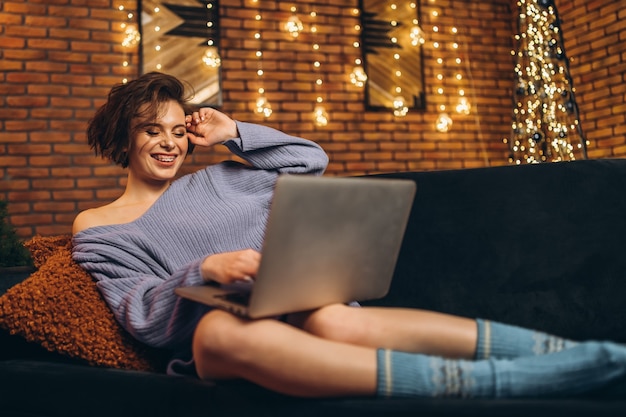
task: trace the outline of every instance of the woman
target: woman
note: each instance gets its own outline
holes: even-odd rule
[[[275,391],[295,396],[422,396],[509,397],[577,393],[595,389],[625,375],[626,348],[607,342],[576,343],[538,332],[479,319],[475,320],[419,310],[355,307],[334,304],[315,311],[290,315],[284,320],[265,319],[250,321],[176,297],[173,288],[211,281],[226,283],[255,276],[259,263],[263,233],[275,180],[282,173],[322,175],[328,158],[317,144],[265,127],[235,121],[209,107],[187,113],[182,83],[170,76],[152,72],[126,84],[115,86],[89,125],[88,140],[95,153],[129,169],[125,192],[112,203],[80,213],[74,221],[73,258],[97,280],[97,285],[120,324],[142,343],[175,351],[167,372],[193,374],[205,379],[244,378]],[[182,162],[193,146],[210,146],[221,144],[248,163],[223,162],[177,179]]]

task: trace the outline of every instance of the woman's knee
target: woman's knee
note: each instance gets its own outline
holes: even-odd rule
[[[214,310],[203,316],[196,327],[193,337],[192,347],[193,355],[198,373],[201,378],[225,378],[236,377],[236,369],[233,365],[242,350],[246,349],[247,344],[243,329],[245,325],[244,321],[224,311]]]
[[[307,315],[300,325],[303,330],[315,335],[326,339],[350,343],[357,342],[360,336],[360,332],[366,327],[363,322],[364,316],[359,313],[359,308],[347,306],[343,304],[334,304],[319,309]]]

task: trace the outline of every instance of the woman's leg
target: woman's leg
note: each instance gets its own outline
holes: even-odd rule
[[[480,319],[471,319],[430,311],[402,308],[382,308],[370,307],[356,308],[338,304],[307,313],[292,315],[290,322],[306,331],[324,338],[359,345],[455,358],[478,359],[499,358],[511,358],[552,353],[575,346],[575,342],[537,331]]]
[[[321,338],[275,320],[246,321],[221,311],[212,311],[201,320],[194,335],[193,350],[199,375],[203,378],[244,378],[270,389],[286,394],[300,396],[357,396],[414,397],[448,396],[504,398],[562,394],[571,395],[597,388],[626,375],[626,347],[611,343],[586,342],[557,353],[512,359],[464,360],[366,347]]]
[[[196,328],[192,348],[198,374],[202,379],[220,379],[243,378],[275,391],[290,395],[309,397],[332,396],[371,396],[376,394],[376,352],[374,348],[357,346],[323,339],[305,332],[291,325],[272,319],[248,321],[219,310],[214,310],[203,317]]]
[[[378,395],[385,397],[430,397],[515,398],[549,396],[570,396],[601,388],[612,382],[626,379],[626,347],[611,342],[583,342],[573,347],[554,353],[542,355],[519,357],[514,359],[458,360],[386,350],[378,350]]]
[[[341,304],[335,304],[312,312],[290,315],[289,322],[319,337],[346,343],[377,348],[383,348],[455,358],[474,358],[477,341],[477,326],[475,320],[436,312],[406,308],[352,307]]]

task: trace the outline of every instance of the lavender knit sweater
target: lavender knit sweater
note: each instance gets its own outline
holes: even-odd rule
[[[252,124],[237,122],[240,137],[224,143],[233,153],[249,162],[251,167],[235,162],[223,162],[177,179],[146,213],[136,220],[126,224],[91,227],[73,236],[73,259],[93,276],[100,291],[121,325],[137,339],[151,346],[188,351],[195,326],[207,308],[198,304],[183,300],[174,294],[174,287],[201,284],[200,266],[205,257],[212,254],[249,248],[260,250],[274,185],[278,175],[283,173],[306,174],[322,174],[328,162],[327,156],[316,143],[290,136],[270,128]]]

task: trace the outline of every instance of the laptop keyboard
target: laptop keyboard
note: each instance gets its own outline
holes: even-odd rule
[[[220,294],[215,297],[221,298],[230,302],[246,306],[249,304],[250,294],[250,293],[231,292],[233,293]]]

